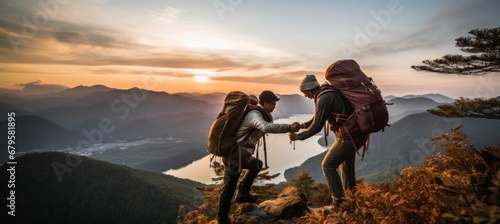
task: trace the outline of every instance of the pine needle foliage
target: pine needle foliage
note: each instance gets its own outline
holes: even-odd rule
[[[466,36],[455,39],[457,48],[459,46],[461,50],[470,55],[445,55],[441,58],[432,60],[426,60],[422,61],[423,65],[413,65],[412,68],[418,71],[425,71],[446,74],[469,75],[484,75],[488,73],[500,72],[500,27],[496,28],[491,28],[475,29],[468,32],[473,36]]]
[[[486,99],[482,98],[473,98],[475,99],[465,98],[462,97],[458,99],[452,104],[439,105],[437,109],[431,109],[427,111],[431,113],[443,117],[480,117],[492,119],[500,119],[500,101],[495,98]]]

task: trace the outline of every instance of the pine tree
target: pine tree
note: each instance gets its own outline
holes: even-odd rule
[[[470,36],[460,37],[455,39],[457,47],[460,47],[463,52],[471,54],[466,56],[460,55],[446,55],[439,59],[421,61],[426,65],[413,65],[412,68],[418,71],[426,71],[446,74],[469,75],[483,75],[494,72],[500,72],[500,26],[499,28],[485,29],[474,29],[468,33],[474,36]]]
[[[308,197],[311,195],[312,190],[312,186],[313,186],[315,181],[314,180],[310,174],[304,171],[303,171],[296,177],[298,178],[291,180],[294,182],[293,184],[298,190],[302,192]]]

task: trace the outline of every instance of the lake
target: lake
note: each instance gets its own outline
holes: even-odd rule
[[[268,163],[269,169],[269,174],[274,174],[279,173],[282,174],[270,182],[277,183],[284,181],[286,181],[283,174],[286,169],[300,165],[302,163],[309,158],[327,150],[328,148],[319,144],[317,140],[323,136],[323,130],[316,135],[304,141],[296,141],[294,150],[286,133],[280,134],[267,134],[266,138]],[[208,155],[180,169],[173,169],[163,172],[166,174],[172,175],[181,178],[185,178],[201,182],[207,184],[214,184],[214,182],[210,179],[216,176],[212,168],[209,168],[211,155]],[[314,115],[310,114],[301,114],[299,115],[294,115],[288,118],[275,120],[274,123],[291,123],[296,121],[301,122],[309,120]],[[262,145],[259,149],[259,159],[264,162],[264,155]]]

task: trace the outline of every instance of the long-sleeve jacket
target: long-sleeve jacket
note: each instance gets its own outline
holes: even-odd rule
[[[335,113],[348,114],[352,113],[352,109],[348,106],[343,98],[336,91],[332,92],[328,92],[319,96],[318,95],[327,88],[332,88],[324,85],[322,85],[316,92],[314,95],[315,103],[315,113],[313,118],[305,123],[306,128],[308,129],[298,134],[299,140],[304,140],[318,133],[322,129],[328,119],[330,124],[333,124],[334,122],[331,116],[332,112]]]
[[[262,114],[259,110],[253,110],[247,113],[242,122],[237,132],[236,137],[241,148],[242,149],[247,151],[252,154],[254,153],[256,144],[262,136],[266,133],[285,133],[291,130],[291,124],[276,124],[272,123],[272,116],[267,112],[263,109],[262,105],[258,105],[262,110],[265,113],[271,118],[269,123],[267,122]],[[246,136],[250,134],[250,136]]]

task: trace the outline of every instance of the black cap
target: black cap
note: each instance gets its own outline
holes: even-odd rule
[[[259,103],[262,104],[265,102],[272,103],[278,101],[279,101],[280,98],[273,93],[272,91],[266,90],[262,92],[259,97]]]

